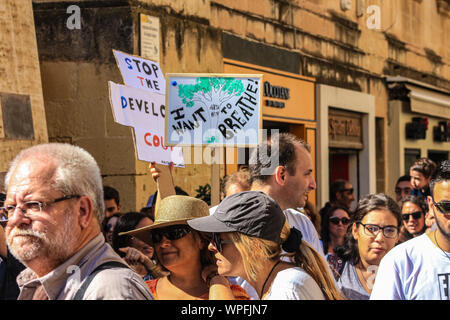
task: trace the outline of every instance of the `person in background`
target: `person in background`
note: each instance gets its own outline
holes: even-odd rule
[[[435,170],[436,170],[436,166],[435,162],[430,159],[426,158],[421,158],[416,160],[410,168],[411,184],[413,188],[411,192],[412,195],[421,196],[425,198],[430,195],[430,191],[429,184]]]
[[[119,192],[114,188],[109,186],[104,186],[104,193],[105,213],[105,217],[108,218],[115,215],[119,215],[120,213],[121,208]]]
[[[226,197],[239,192],[246,191],[250,190],[251,186],[251,178],[248,169],[242,169],[235,172],[230,175],[224,177],[221,188],[222,189],[221,196],[221,201]]]
[[[144,213],[145,215],[153,221],[155,220],[155,208],[158,192],[157,190],[154,194],[150,195],[149,199],[148,199],[146,207],[141,208],[140,212]],[[189,196],[189,194],[180,187],[179,186],[175,186],[175,194],[178,195],[182,195]],[[173,168],[173,164],[171,163],[169,167],[170,167],[170,172],[172,172]],[[159,175],[159,172],[156,174]],[[154,178],[156,177],[154,174]]]
[[[382,259],[370,299],[379,300],[450,300],[450,294],[449,286],[450,280],[450,159],[441,163],[434,178],[430,182],[430,195],[427,199],[429,210],[434,216],[437,227],[435,231],[418,236],[397,246]]]
[[[304,214],[310,219],[314,226],[318,234],[321,234],[321,217],[320,215],[313,204],[308,200],[303,208],[297,208],[298,211]]]
[[[344,262],[336,255],[334,250],[335,248],[343,245],[345,236],[351,221],[349,212],[347,208],[343,206],[331,206],[325,213],[322,221],[321,236],[325,257],[333,272],[336,280],[338,279]]]
[[[8,215],[6,210],[4,207],[4,202],[6,198],[6,194],[4,193],[0,193],[0,225],[3,227],[5,227],[8,220]]]
[[[403,223],[402,224],[402,231],[400,232],[399,243],[401,243],[416,237],[424,233],[427,227],[425,223],[425,216],[427,212],[428,208],[425,198],[412,195],[407,195],[402,202],[401,211]]]
[[[191,219],[209,215],[208,205],[203,201],[192,197],[177,195],[172,195],[161,200],[154,224],[149,226],[124,233],[138,238],[154,247],[157,263],[169,275],[146,281],[155,298],[159,300],[192,300],[196,299],[205,300],[221,300],[248,299],[247,293],[241,288],[237,286],[230,287],[227,278],[214,274],[207,274],[201,273],[206,266],[214,263],[214,257],[207,247],[209,242],[205,235],[195,231],[188,226],[187,222]]]
[[[250,190],[251,186],[251,178],[248,169],[241,169],[229,175],[225,176],[221,184],[221,201],[226,197],[239,192],[246,191]],[[218,205],[209,208],[210,214],[214,213]]]
[[[330,201],[326,203],[324,207],[319,211],[322,220],[324,215],[330,207],[334,206],[338,206],[346,208],[348,212],[352,212],[350,210],[352,202],[355,200],[354,194],[354,190],[351,184],[347,181],[342,179],[338,179],[333,182],[330,187]]]
[[[5,230],[8,247],[12,254],[27,267],[16,279],[20,289],[19,300],[101,300],[105,299],[134,300],[147,300],[153,298],[144,281],[134,271],[130,269],[105,241],[101,231],[101,223],[105,215],[102,182],[99,168],[94,158],[82,148],[70,144],[50,143],[36,145],[21,151],[13,160],[5,178],[5,184],[7,195],[4,205],[8,213],[8,223]]]
[[[15,258],[7,248],[6,237],[4,231],[4,226],[6,225],[6,221],[0,224],[0,300],[16,300],[19,295],[20,290],[18,285],[16,281],[17,276],[26,268],[20,261]],[[2,202],[0,209],[4,206]],[[0,199],[4,199],[3,197]]]
[[[399,177],[397,181],[395,186],[395,190],[396,200],[399,206],[401,206],[403,200],[406,196],[410,194],[412,190],[411,181],[411,177],[408,175],[404,175],[400,177]]]
[[[282,210],[274,200],[261,191],[245,191],[227,197],[221,202],[213,215],[190,220],[186,223],[196,230],[203,232],[212,233],[212,240],[208,248],[214,253],[217,260],[216,265],[205,267],[210,274],[222,276],[239,276],[249,282],[256,291],[261,300],[333,300],[342,298],[327,270],[327,265],[322,256],[302,239],[301,232],[294,228],[289,229],[285,216]],[[287,252],[288,261],[281,260],[282,249]]]
[[[152,260],[154,252],[154,248],[148,244],[137,238],[129,235],[119,235],[120,233],[142,228],[153,224],[153,221],[141,213],[135,212],[129,212],[120,216],[114,229],[112,237],[112,246],[116,253],[124,259],[131,267],[137,273],[142,276],[144,280],[151,280],[163,276],[164,274],[154,263]]]
[[[120,214],[118,214],[105,218],[102,224],[102,231],[104,236],[107,243],[112,246],[112,238],[114,230],[115,227],[120,216]]]
[[[384,194],[372,194],[364,197],[360,200],[356,209],[352,217],[352,225],[348,230],[345,239],[344,245],[335,249],[337,256],[343,260],[344,264],[338,280],[338,286],[346,297],[350,300],[368,300],[373,286],[373,281],[379,264],[382,259],[395,245],[398,239],[399,229],[402,223],[400,209],[397,203],[391,198]]]

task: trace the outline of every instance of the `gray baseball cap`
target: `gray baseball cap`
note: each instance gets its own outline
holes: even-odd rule
[[[245,191],[226,197],[219,205],[213,215],[194,219],[187,221],[188,225],[194,229],[203,232],[223,233],[224,232],[239,232],[246,235],[255,237],[280,243],[280,234],[286,219],[282,210],[274,200],[261,191]]]

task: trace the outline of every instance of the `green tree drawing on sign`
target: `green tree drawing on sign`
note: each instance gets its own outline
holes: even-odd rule
[[[217,106],[220,108],[222,104],[232,98],[232,97],[240,95],[244,90],[242,80],[237,80],[233,78],[219,78],[201,77],[196,79],[195,84],[180,84],[178,94],[184,104],[188,107],[192,107],[196,103],[203,103],[209,110],[212,105]]]

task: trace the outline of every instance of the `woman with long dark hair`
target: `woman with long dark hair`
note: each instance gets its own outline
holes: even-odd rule
[[[339,278],[339,271],[341,270],[343,263],[341,259],[337,257],[334,251],[335,248],[343,245],[346,233],[350,223],[350,212],[345,206],[331,206],[325,211],[322,222],[321,233],[321,239],[324,251],[325,257],[334,274],[335,278]]]
[[[408,195],[402,202],[401,211],[403,223],[402,224],[400,236],[400,242],[404,242],[411,239],[421,235],[425,232],[427,228],[426,221],[426,214],[428,210],[428,206],[425,198],[413,195]]]
[[[369,299],[375,276],[376,271],[381,260],[385,255],[389,251],[394,247],[398,239],[399,229],[402,223],[399,206],[394,200],[384,194],[374,194],[363,197],[359,202],[357,207],[352,216],[352,226],[349,228],[345,237],[344,245],[335,249],[336,254],[344,261],[344,266],[338,281],[338,285],[343,293],[348,299],[355,300],[365,300]]]

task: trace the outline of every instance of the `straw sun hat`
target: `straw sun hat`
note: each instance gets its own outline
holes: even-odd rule
[[[169,196],[161,200],[158,210],[155,213],[155,220],[152,225],[126,232],[120,233],[119,236],[124,235],[128,235],[136,237],[145,242],[151,244],[151,239],[150,234],[152,229],[168,227],[169,226],[183,224],[187,225],[187,221],[196,218],[209,216],[209,207],[205,202],[199,199],[192,197],[180,195],[172,195],[174,196]]]

